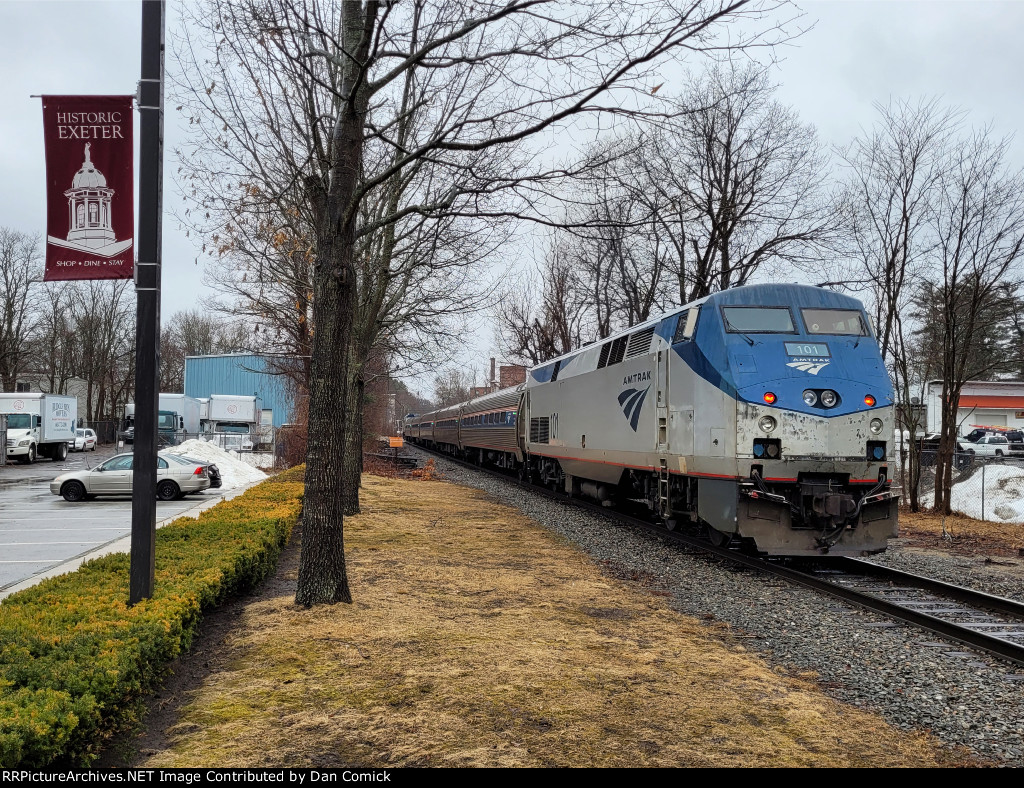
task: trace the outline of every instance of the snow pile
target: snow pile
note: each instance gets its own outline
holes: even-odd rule
[[[211,443],[196,439],[190,439],[181,444],[161,450],[160,454],[169,453],[215,464],[219,470],[222,478],[222,490],[229,490],[265,479],[266,474],[237,458],[235,454],[226,451]]]
[[[969,474],[965,474],[951,487],[951,508],[973,518],[997,522],[1024,523],[1024,466],[998,463],[988,463],[983,467],[976,468]],[[921,494],[921,505],[932,506],[934,499],[934,490]]]

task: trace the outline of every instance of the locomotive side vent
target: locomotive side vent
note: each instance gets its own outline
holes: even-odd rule
[[[619,363],[623,360],[629,336],[623,336],[613,340],[607,364],[609,366]]]
[[[530,443],[536,443],[547,444],[549,441],[549,417],[535,417],[530,419]]]
[[[627,350],[625,355],[626,359],[645,354],[650,350],[651,343],[654,333],[655,327],[651,326],[630,336]]]

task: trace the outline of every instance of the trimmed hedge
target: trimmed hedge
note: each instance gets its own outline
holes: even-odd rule
[[[129,555],[117,553],[88,562],[75,572],[46,580],[36,586],[6,598],[0,605],[0,768],[39,768],[51,765],[89,765],[110,735],[137,720],[144,693],[161,678],[170,662],[189,648],[204,611],[237,592],[252,587],[272,572],[301,510],[303,467],[270,478],[239,496],[202,512],[198,519],[182,518],[156,531],[156,568],[154,597],[130,608],[127,604],[129,589]]]

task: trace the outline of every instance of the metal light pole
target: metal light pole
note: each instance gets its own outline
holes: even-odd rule
[[[137,98],[140,115],[139,222],[135,276],[137,303],[135,402],[136,407],[134,440],[131,549],[129,605],[133,605],[152,596],[155,572],[155,542],[160,309],[162,198],[163,130],[164,0],[142,0],[141,78]]]

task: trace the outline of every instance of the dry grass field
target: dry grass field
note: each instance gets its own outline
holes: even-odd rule
[[[946,517],[929,512],[911,513],[907,507],[900,510],[900,534],[905,543],[913,547],[936,549],[962,554],[983,554],[987,556],[1014,557],[1024,556],[1024,524],[981,521],[957,514]]]
[[[713,626],[672,612],[662,594],[611,578],[578,550],[479,492],[437,481],[369,478],[365,481],[363,514],[346,520],[346,545],[355,603],[306,610],[292,604],[298,550],[291,546],[276,577],[257,595],[210,619],[212,630],[180,664],[170,684],[155,700],[143,734],[114,748],[104,765],[296,767],[504,767],[593,766],[623,767],[752,766],[879,767],[963,765],[971,762],[942,753],[932,739],[895,730],[877,716],[833,701],[816,689],[813,676],[781,676],[745,649],[723,624]]]

